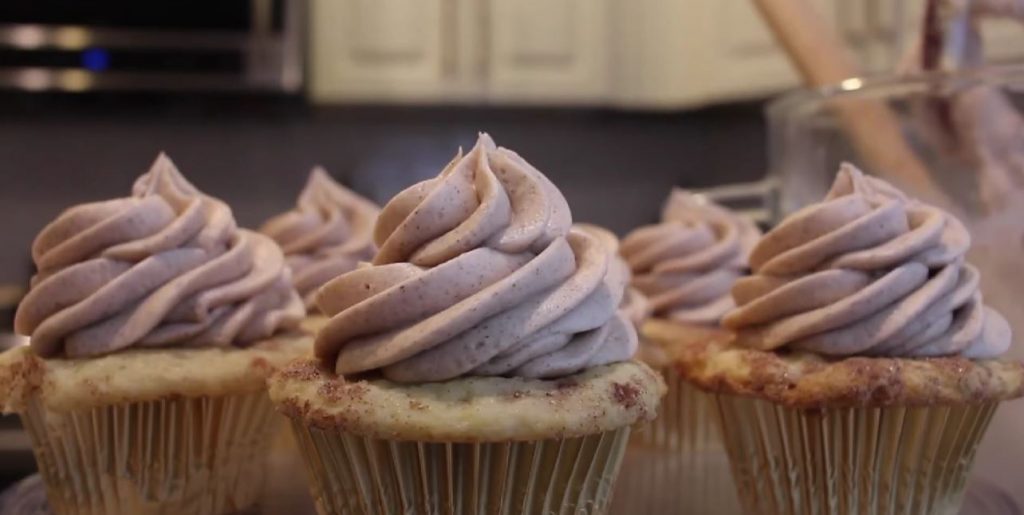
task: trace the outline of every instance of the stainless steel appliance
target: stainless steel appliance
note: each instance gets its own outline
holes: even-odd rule
[[[136,2],[129,0],[105,0],[90,2],[71,0],[16,0],[0,3],[0,88],[30,91],[153,90],[298,92],[303,82],[302,39],[305,23],[305,0],[191,0]]]

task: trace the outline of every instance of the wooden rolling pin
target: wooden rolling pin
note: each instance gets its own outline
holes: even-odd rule
[[[808,86],[817,87],[839,84],[848,79],[859,77],[861,73],[858,64],[828,22],[824,20],[809,0],[752,0]],[[830,101],[830,106],[834,109],[843,128],[860,154],[871,169],[931,200],[945,199],[933,180],[927,168],[907,145],[896,116],[885,102],[867,98],[838,97]]]

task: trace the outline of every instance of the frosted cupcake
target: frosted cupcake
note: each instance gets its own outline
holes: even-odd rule
[[[309,339],[290,332],[304,317],[304,307],[291,282],[281,249],[269,238],[238,228],[226,204],[201,193],[183,177],[163,154],[135,184],[130,197],[81,205],[68,209],[40,232],[31,249],[38,272],[16,314],[15,330],[30,337],[30,345],[0,355],[0,402],[5,412],[19,412],[31,439],[53,511],[60,514],[216,514],[236,512],[253,505],[261,487],[263,458],[276,419],[265,392],[265,378],[277,366],[309,350]]]
[[[482,135],[473,150],[451,162],[438,177],[406,188],[383,208],[374,232],[379,251],[373,263],[330,281],[318,294],[318,305],[331,318],[316,337],[316,359],[294,364],[271,378],[271,398],[291,420],[307,460],[319,513],[605,513],[631,425],[653,417],[664,385],[647,366],[630,360],[638,343],[633,326],[617,312],[627,281],[602,243],[585,232],[570,230],[571,216],[563,196],[549,180],[520,157]]]
[[[675,188],[664,207],[661,223],[636,229],[625,237],[620,250],[633,273],[632,286],[650,301],[651,318],[642,327],[640,357],[663,374],[669,388],[660,415],[652,424],[634,432],[627,457],[625,479],[616,495],[617,513],[629,513],[636,509],[649,513],[739,513],[739,505],[736,501],[727,461],[713,416],[711,398],[682,381],[671,359],[680,347],[726,337],[719,326],[720,318],[734,306],[730,293],[733,283],[746,272],[748,254],[761,233],[752,222],[698,195]]]
[[[971,241],[963,225],[951,214],[908,197],[884,181],[866,176],[849,164],[842,166],[827,198],[786,218],[757,244],[750,257],[753,276],[739,280],[732,291],[738,306],[723,319],[723,325],[738,332],[734,343],[710,342],[688,348],[680,355],[681,371],[695,385],[715,393],[725,439],[744,506],[750,513],[957,513],[976,447],[1000,401],[1021,396],[1024,367],[1021,363],[996,359],[1011,345],[1011,331],[1004,318],[984,305],[978,288],[979,272],[963,260]]]
[[[313,316],[316,311],[314,300],[316,291],[333,278],[355,269],[359,262],[372,259],[376,251],[372,232],[379,210],[377,205],[335,182],[323,168],[317,167],[312,170],[294,209],[271,218],[260,227],[260,232],[274,239],[284,251],[296,287],[303,299],[308,312]]]
[[[358,263],[372,259],[376,251],[372,236],[373,227],[380,209],[377,205],[334,181],[324,169],[318,166],[312,170],[293,210],[272,217],[264,223],[259,232],[272,238],[282,247],[296,287],[303,299],[307,310],[307,318],[301,323],[304,330],[314,333],[328,320],[316,308],[314,300],[317,290],[332,279],[356,268]],[[269,457],[270,488],[266,489],[262,505],[268,513],[305,508],[310,502],[301,460],[290,428],[285,427],[274,440]]]

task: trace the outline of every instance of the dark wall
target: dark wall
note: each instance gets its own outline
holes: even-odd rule
[[[258,225],[264,218],[290,207],[312,164],[323,164],[336,178],[381,203],[412,182],[435,175],[460,146],[470,147],[479,129],[490,132],[498,144],[516,150],[558,184],[570,202],[576,219],[606,225],[620,233],[654,219],[670,186],[700,187],[761,177],[765,166],[764,132],[759,105],[749,104],[670,114],[635,114],[610,111],[376,107],[311,109],[298,102],[255,100],[136,98],[109,96],[92,99],[27,97],[0,100],[0,214],[5,244],[0,249],[0,283],[25,281],[30,273],[28,251],[32,238],[45,223],[72,204],[127,195],[134,179],[146,170],[158,151],[165,150],[197,187],[228,202],[242,225]]]

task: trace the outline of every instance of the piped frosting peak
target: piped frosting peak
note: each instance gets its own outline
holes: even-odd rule
[[[160,154],[149,171],[136,181],[130,197],[78,205],[65,211],[41,231],[32,245],[32,256],[38,271],[16,315],[15,326],[19,333],[31,336],[31,347],[41,356],[91,357],[131,347],[242,345],[270,336],[278,330],[295,326],[304,315],[304,308],[293,287],[280,249],[270,238],[237,227],[229,206],[200,192],[183,177],[167,156]]]
[[[571,229],[571,215],[564,197],[546,177],[512,151],[499,147],[484,133],[470,152],[458,155],[437,177],[414,185],[394,197],[381,211],[374,234],[379,250],[371,266],[361,267],[330,282],[319,292],[318,305],[331,319],[316,337],[316,354],[343,375],[378,370],[390,379],[403,382],[439,381],[466,375],[510,375],[534,378],[559,377],[599,365],[630,359],[638,341],[632,325],[617,313],[628,277],[611,264],[611,256],[601,241],[585,232]]]
[[[1012,339],[1009,325],[998,313],[983,305],[978,270],[964,261],[971,239],[964,225],[949,213],[911,198],[883,180],[865,175],[853,165],[843,164],[826,198],[787,217],[761,240],[751,253],[752,276],[739,280],[732,291],[739,307],[727,315],[722,324],[739,332],[741,343],[764,349],[786,347],[830,355],[875,355],[913,357],[957,355],[973,358],[994,357],[1006,351]]]

